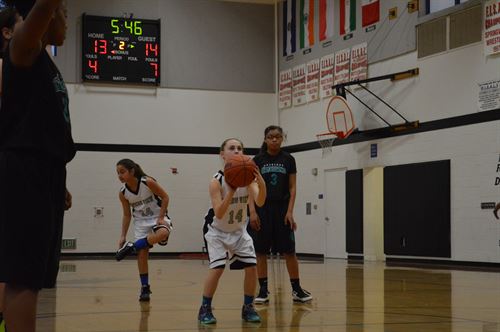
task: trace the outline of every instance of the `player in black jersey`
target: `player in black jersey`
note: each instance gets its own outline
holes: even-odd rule
[[[265,303],[269,301],[267,283],[267,253],[272,252],[284,255],[292,287],[293,301],[304,302],[312,300],[312,296],[300,286],[298,262],[295,252],[295,233],[297,226],[293,216],[296,193],[296,165],[294,157],[280,148],[283,141],[283,131],[281,127],[275,126],[270,126],[265,129],[265,140],[259,154],[253,158],[266,183],[267,191],[267,197],[264,206],[260,208],[249,203],[250,221],[250,228],[249,232],[253,238],[257,255],[257,267],[260,289],[259,293],[255,299],[255,303]]]
[[[0,13],[0,29],[1,33],[0,44],[1,55],[0,60],[0,97],[1,95],[1,76],[2,72],[1,69],[3,62],[3,52],[6,50],[8,43],[12,37],[14,31],[19,25],[22,21],[22,17],[18,14],[16,9],[11,7],[5,7]],[[4,290],[5,284],[0,282],[0,332],[6,332],[5,323],[3,320],[3,304]]]
[[[6,282],[4,301],[4,317],[9,331],[35,331],[37,297],[40,289],[54,287],[58,272],[64,210],[71,206],[71,196],[66,189],[66,164],[73,159],[75,152],[71,131],[68,96],[65,84],[59,71],[45,50],[46,45],[62,45],[65,39],[66,27],[66,3],[62,0],[3,0],[7,5],[15,8],[24,19],[15,29],[4,53],[2,71],[2,102],[0,113],[0,198],[2,205],[0,212],[0,282]]]

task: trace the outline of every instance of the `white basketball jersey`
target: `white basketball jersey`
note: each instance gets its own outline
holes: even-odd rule
[[[235,191],[231,202],[223,218],[219,219],[216,217],[212,206],[209,210],[205,220],[214,227],[221,231],[229,233],[245,228],[247,224],[247,213],[248,193],[246,187],[239,188]],[[213,176],[221,183],[222,189],[222,198],[224,199],[228,192],[228,186],[225,181],[223,172],[220,171]]]
[[[155,195],[149,188],[146,181],[147,177],[142,177],[138,183],[137,191],[135,193],[129,189],[126,184],[122,187],[121,191],[125,198],[129,203],[131,208],[134,219],[138,220],[149,219],[154,217],[158,217],[161,209],[161,198]]]

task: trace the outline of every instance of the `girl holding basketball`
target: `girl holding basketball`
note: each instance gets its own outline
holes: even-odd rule
[[[122,159],[117,164],[117,172],[119,180],[124,184],[119,193],[119,197],[123,210],[122,229],[119,244],[120,248],[115,255],[118,262],[128,255],[134,252],[138,253],[138,268],[140,276],[141,286],[139,301],[150,301],[150,289],[148,273],[148,263],[149,249],[155,244],[166,245],[169,236],[172,230],[172,224],[167,215],[167,211],[169,200],[169,196],[161,186],[152,178],[147,176],[138,164],[129,159]],[[133,213],[134,221],[135,242],[126,242],[126,236]]]
[[[222,170],[215,174],[209,185],[209,192],[211,200],[211,206],[205,218],[204,237],[209,257],[209,271],[205,281],[202,302],[198,315],[198,319],[201,324],[213,324],[217,322],[212,312],[211,303],[219,281],[228,259],[232,270],[245,269],[244,286],[244,304],[242,308],[242,320],[249,322],[260,322],[260,317],[253,306],[254,294],[257,280],[256,267],[256,257],[252,239],[246,231],[247,219],[247,203],[251,202],[255,205],[260,206],[264,203],[266,196],[266,186],[264,180],[257,169],[253,167],[253,181],[248,186],[236,188],[227,182]],[[220,155],[226,166],[231,158],[243,154],[243,143],[237,139],[231,138],[225,140],[221,146]],[[232,179],[236,184],[242,179]]]
[[[266,182],[268,193],[264,206],[258,208],[250,200],[249,204],[250,222],[249,232],[253,239],[257,254],[257,267],[260,289],[254,303],[267,303],[269,299],[267,271],[267,256],[270,252],[284,254],[292,288],[292,296],[294,301],[305,302],[312,300],[312,295],[300,286],[298,262],[295,252],[295,232],[297,228],[293,215],[296,193],[296,165],[294,157],[280,148],[283,141],[283,129],[278,126],[270,126],[265,129],[264,141],[260,153],[253,159]]]

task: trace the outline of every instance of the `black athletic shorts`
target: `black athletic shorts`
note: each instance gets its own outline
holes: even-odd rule
[[[58,271],[62,236],[65,194],[65,163],[37,153],[24,151],[0,151],[0,200],[1,204],[0,213],[0,282],[2,282],[35,290],[55,287]]]
[[[263,207],[255,207],[261,223],[261,229],[258,231],[253,230],[249,223],[248,232],[253,238],[255,250],[259,254],[267,254],[270,252],[284,254],[291,254],[295,253],[295,235],[289,224],[285,224],[285,218],[288,207],[288,200],[284,201],[267,201]]]

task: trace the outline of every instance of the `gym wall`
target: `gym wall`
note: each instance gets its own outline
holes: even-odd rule
[[[274,92],[274,6],[270,5],[197,0],[146,1],[84,1],[68,0],[68,27],[66,44],[58,49],[56,60],[66,80],[69,94],[74,138],[80,149],[74,161],[68,165],[68,189],[73,193],[73,208],[66,213],[64,238],[77,239],[77,250],[63,250],[67,253],[111,253],[116,250],[121,230],[122,209],[117,195],[121,186],[117,178],[115,166],[117,161],[123,158],[130,158],[137,162],[167,190],[171,199],[169,212],[174,222],[176,235],[172,237],[168,247],[153,250],[165,252],[201,252],[203,240],[201,231],[204,217],[209,205],[208,184],[212,176],[222,165],[216,149],[227,137],[239,137],[247,147],[261,146],[264,127],[277,122],[276,99]],[[160,18],[162,26],[162,88],[107,84],[82,84],[80,80],[81,15],[84,11],[88,14],[117,16],[134,14],[136,18]],[[103,208],[103,216],[94,217],[95,208]],[[178,174],[172,174],[171,168],[177,168]],[[131,230],[128,239],[134,237]]]

